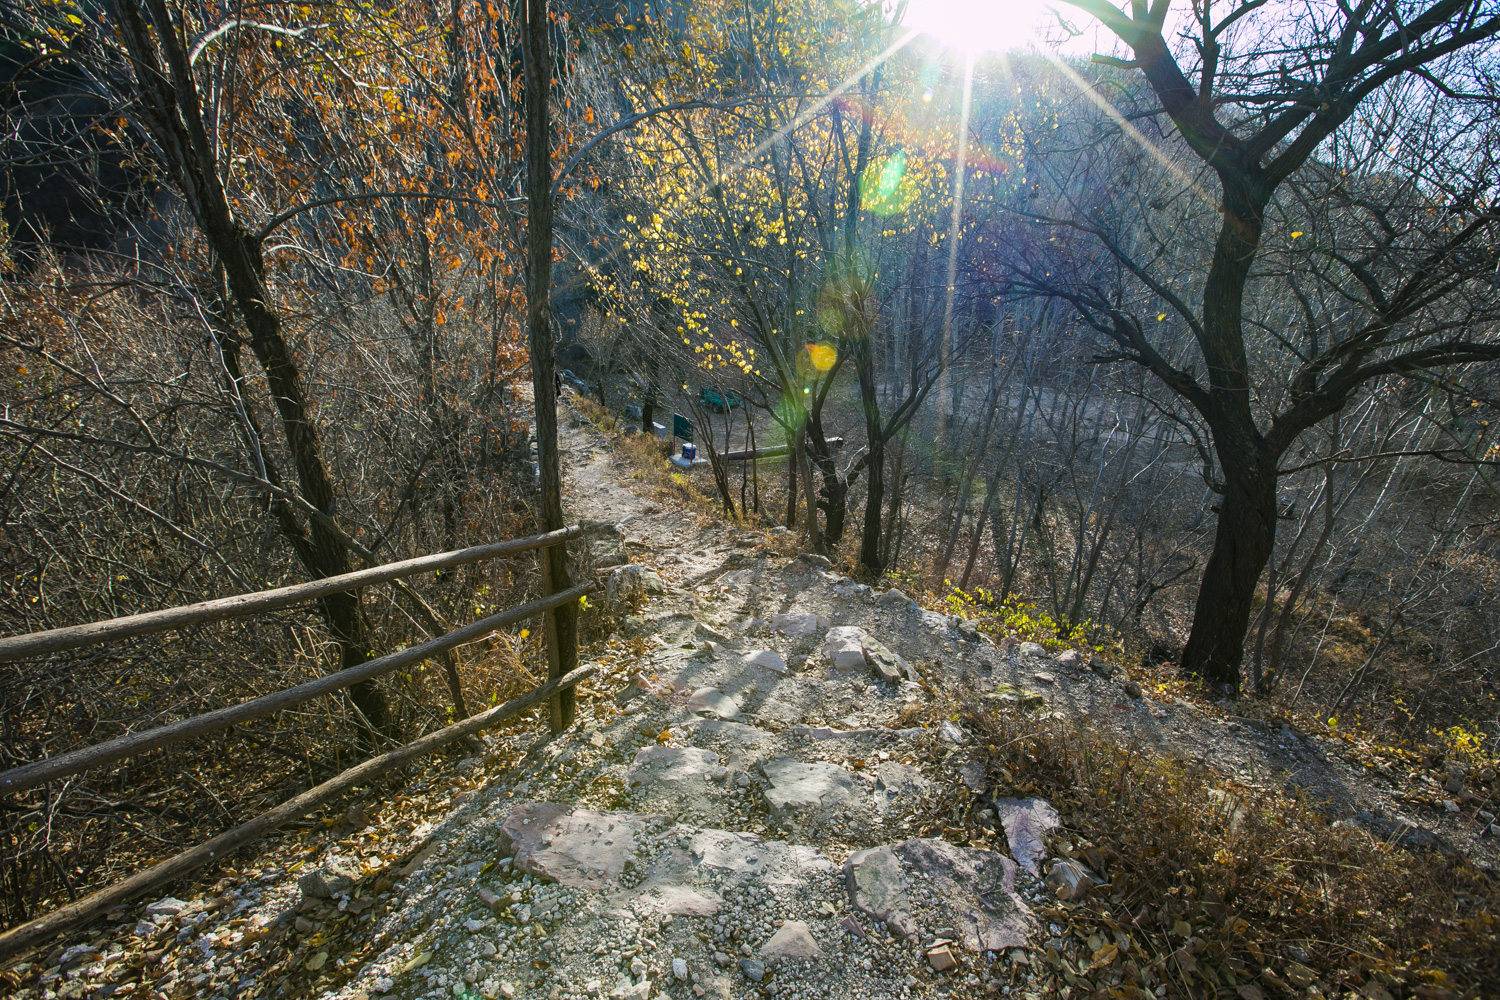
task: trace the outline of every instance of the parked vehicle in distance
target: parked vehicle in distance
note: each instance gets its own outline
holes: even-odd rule
[[[742,401],[735,393],[726,391],[722,393],[710,387],[706,387],[701,390],[700,397],[701,402],[715,412],[723,412],[728,409],[733,409],[742,405]]]

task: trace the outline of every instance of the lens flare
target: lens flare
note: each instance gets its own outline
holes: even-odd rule
[[[897,152],[874,170],[868,172],[861,178],[861,206],[864,210],[880,216],[891,216],[905,211],[916,197],[916,189],[907,177],[907,155],[903,152]]]

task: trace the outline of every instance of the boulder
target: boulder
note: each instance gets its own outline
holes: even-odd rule
[[[862,629],[852,626],[840,626],[828,630],[824,643],[824,652],[829,658],[835,670],[844,671],[864,671],[868,665],[864,653],[865,643],[865,636]]]
[[[773,615],[769,623],[774,630],[793,637],[804,637],[814,635],[829,628],[830,622],[828,618],[810,613],[786,613]]]
[[[886,920],[890,914],[906,907],[908,903],[901,878],[901,863],[889,845],[852,852],[844,863],[845,882],[852,906],[878,920]]]
[[[616,567],[628,564],[629,558],[624,543],[616,539],[604,539],[595,542],[593,549],[594,565],[598,568]]]
[[[654,785],[665,786],[674,794],[682,794],[684,785],[700,785],[708,780],[722,777],[725,769],[721,765],[717,754],[705,749],[689,747],[685,748],[655,745],[642,748],[636,754],[625,778],[626,786]]]
[[[622,812],[597,813],[587,810],[569,811],[565,806],[544,802],[527,802],[518,804],[501,826],[496,849],[499,854],[512,856],[514,866],[520,871],[571,887],[596,890],[614,887],[630,859],[634,857],[637,843],[652,817]]]
[[[898,589],[892,588],[878,595],[875,600],[878,606],[897,608],[908,608],[916,603],[907,595]]]
[[[1456,854],[1455,849],[1445,839],[1430,831],[1413,825],[1401,819],[1393,820],[1378,812],[1362,811],[1336,822],[1336,826],[1351,826],[1365,828],[1373,837],[1414,852],[1437,851],[1446,855]]]
[[[756,834],[712,829],[705,829],[693,836],[688,849],[701,866],[743,876],[756,874],[764,884],[784,886],[804,886],[811,874],[832,871],[833,863],[812,847],[765,840]]]
[[[1054,861],[1045,879],[1046,884],[1060,900],[1072,902],[1084,899],[1098,883],[1093,873],[1085,866],[1078,862],[1064,859],[1059,859]]]
[[[904,659],[870,636],[861,628],[853,626],[841,626],[828,629],[823,648],[835,671],[848,672],[869,669],[877,678],[888,683],[899,683],[902,679],[916,680],[916,674]]]
[[[644,599],[647,592],[644,567],[634,564],[630,564],[614,569],[609,575],[606,585],[606,599],[612,603],[634,603]]]
[[[927,951],[926,956],[930,966],[936,972],[941,973],[953,968],[958,964],[957,960],[948,944],[940,944]]]
[[[656,691],[650,681],[644,674],[637,672],[630,680],[614,697],[616,704],[623,706],[645,695],[655,695]]]
[[[157,901],[146,904],[145,913],[148,918],[177,916],[190,907],[188,902],[169,896]]]
[[[322,900],[350,892],[362,873],[356,863],[339,860],[334,860],[302,874],[298,877],[298,883],[303,899]]]
[[[780,674],[785,674],[789,671],[786,661],[778,652],[772,650],[755,650],[747,652],[743,660],[748,665],[754,666]]]
[[[730,636],[702,622],[696,622],[694,628],[694,634],[697,638],[723,645],[729,644],[733,641]]]
[[[889,683],[897,683],[903,679],[911,681],[917,680],[917,674],[903,658],[872,638],[866,636],[864,646],[865,657],[872,672],[881,679]]]

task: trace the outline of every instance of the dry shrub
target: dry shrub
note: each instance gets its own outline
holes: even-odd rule
[[[1332,825],[1307,802],[1225,780],[1207,769],[1121,747],[1105,735],[1052,718],[1037,719],[980,708],[968,712],[968,723],[984,738],[990,775],[1001,786],[997,794],[1036,795],[1049,799],[1062,815],[1063,829],[1053,842],[1054,853],[1078,858],[1109,881],[1082,903],[1060,903],[1042,912],[1044,922],[1126,932],[1134,945],[1126,952],[1100,954],[1074,942],[1048,959],[1057,975],[1073,987],[1138,997],[1165,985],[1165,996],[1258,996],[1240,987],[1254,986],[1266,996],[1305,991],[1311,974],[1327,996],[1347,991],[1373,997],[1489,995],[1500,985],[1500,888],[1490,876],[1458,857],[1410,852],[1376,840],[1360,828]]]

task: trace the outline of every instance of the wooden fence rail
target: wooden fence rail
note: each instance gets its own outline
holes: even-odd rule
[[[267,591],[233,596],[174,608],[4,638],[0,638],[0,663],[45,655],[87,645],[277,609],[366,586],[557,544],[581,536],[582,528],[578,525],[543,534],[419,557]]]
[[[287,689],[0,772],[0,794],[20,792],[69,775],[254,720],[438,656],[451,657],[451,649],[481,639],[496,630],[539,615],[547,615],[549,680],[530,692],[361,763],[277,807],[210,840],[83,899],[0,934],[0,962],[38,944],[55,933],[92,918],[159,885],[175,880],[404,762],[470,736],[538,704],[549,703],[553,733],[572,724],[572,687],[595,672],[594,664],[577,669],[576,633],[569,631],[574,648],[559,648],[555,618],[559,610],[598,588],[593,582],[552,593],[552,576],[543,559],[543,597],[478,620],[416,645]],[[271,610],[362,587],[515,553],[558,545],[583,534],[577,525],[533,536],[420,557],[291,586],[160,611],[0,639],[0,662],[29,658],[96,643]]]
[[[0,773],[0,793],[18,792],[84,770],[109,764],[131,755],[160,748],[259,718],[428,659],[448,649],[474,641],[496,630],[543,613],[584,596],[597,585],[592,584],[575,587],[487,617],[416,646],[326,675],[296,686],[179,721],[129,734]]]
[[[174,881],[244,845],[261,838],[278,827],[303,816],[354,787],[367,782],[398,765],[480,731],[550,699],[557,691],[569,689],[598,670],[596,664],[585,665],[500,705],[433,732],[399,748],[366,761],[252,819],[200,845],[142,871],[89,896],[66,905],[46,915],[0,934],[0,963],[49,939],[52,935],[100,915],[159,886]]]

